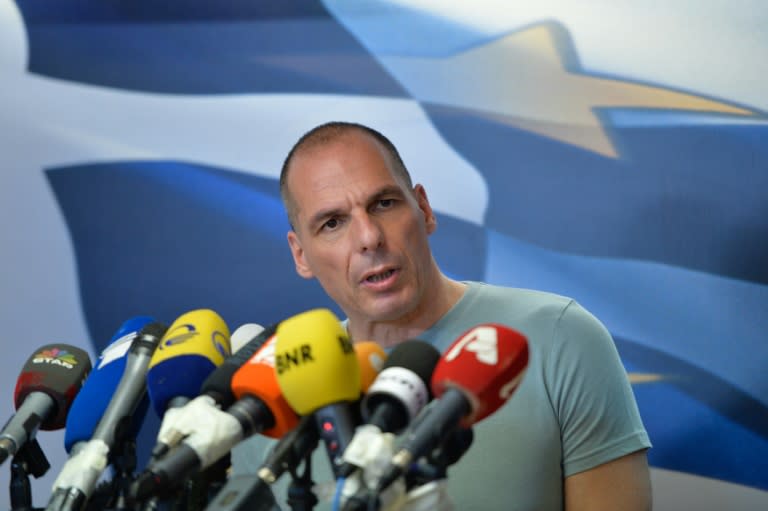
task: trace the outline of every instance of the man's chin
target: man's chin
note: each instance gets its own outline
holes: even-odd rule
[[[408,304],[404,304],[402,300],[380,300],[376,303],[371,304],[362,311],[366,319],[376,322],[396,322],[406,316],[409,310]]]

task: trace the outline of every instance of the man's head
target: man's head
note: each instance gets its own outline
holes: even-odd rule
[[[409,189],[413,187],[411,177],[401,158],[400,154],[392,142],[385,136],[378,131],[365,125],[348,122],[333,121],[318,126],[307,132],[297,141],[288,154],[282,166],[280,177],[280,194],[288,215],[290,224],[294,226],[296,206],[286,184],[289,168],[295,154],[320,146],[326,145],[352,132],[366,133],[379,142],[381,146],[389,155],[391,167],[405,182]]]
[[[281,175],[281,193],[294,229],[287,234],[298,275],[307,278],[317,278],[325,290],[350,318],[350,323],[402,322],[419,315],[430,306],[441,275],[432,257],[427,238],[436,229],[436,220],[423,187],[419,185],[413,186],[406,168],[392,143],[379,133],[361,125],[345,123],[329,123],[314,129],[302,137],[287,156]]]

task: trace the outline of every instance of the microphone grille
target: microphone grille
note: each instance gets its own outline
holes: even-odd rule
[[[383,369],[390,367],[404,367],[415,373],[430,388],[429,383],[435,368],[441,356],[440,352],[431,344],[421,340],[413,339],[401,343],[394,348],[390,353],[384,365]]]

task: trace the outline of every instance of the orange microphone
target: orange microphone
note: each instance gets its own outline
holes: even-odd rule
[[[360,370],[360,376],[361,392],[365,394],[382,369],[387,358],[387,354],[379,344],[373,341],[359,341],[354,344],[354,348]]]

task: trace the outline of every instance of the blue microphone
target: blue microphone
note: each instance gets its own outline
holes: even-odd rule
[[[230,335],[228,327],[220,315],[209,309],[199,309],[185,313],[177,318],[161,340],[150,361],[147,376],[147,388],[150,400],[158,416],[162,418],[169,407],[181,406],[200,394],[203,381],[230,355]]]
[[[154,318],[139,316],[125,321],[112,337],[108,345],[102,352],[73,403],[66,420],[64,444],[67,452],[73,454],[78,443],[90,440],[116,389],[125,370],[128,352],[132,341],[138,332],[147,324],[152,322]],[[132,427],[133,437],[137,434],[148,409],[148,400],[144,399],[134,414]]]

